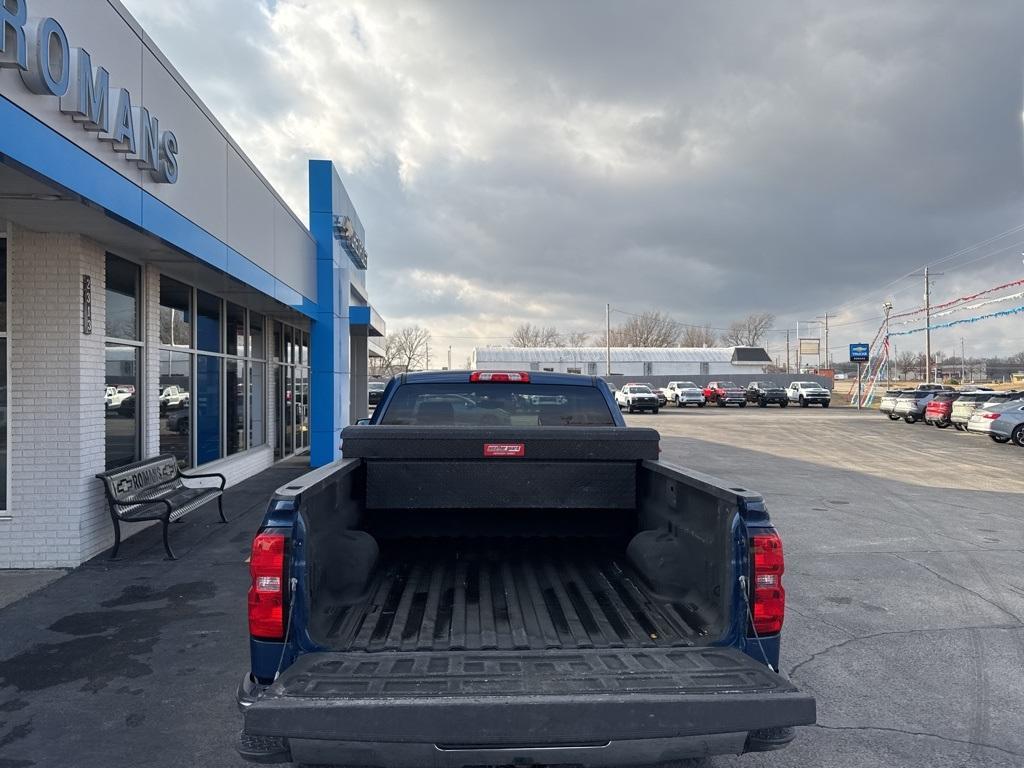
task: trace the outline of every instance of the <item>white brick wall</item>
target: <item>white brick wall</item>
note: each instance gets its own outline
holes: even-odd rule
[[[10,400],[9,414],[10,494],[7,509],[13,520],[0,522],[0,568],[73,567],[108,548],[114,539],[101,485],[93,476],[104,469],[105,455],[105,427],[102,391],[105,384],[105,247],[79,235],[37,233],[11,226],[8,239]],[[142,363],[142,438],[143,456],[159,454],[159,270],[149,265],[143,271],[144,328],[146,345]],[[273,372],[268,359],[266,396],[267,445],[202,467],[202,471],[222,472],[230,486],[272,465],[276,420],[273,411]],[[93,334],[82,334],[82,274],[91,275]],[[132,536],[146,526],[129,525],[122,528],[122,537]],[[269,347],[271,327],[268,321],[265,337]]]
[[[93,476],[103,469],[104,435],[102,388],[104,372],[104,248],[78,235],[34,233],[11,225],[8,244],[9,304],[10,410],[9,414],[10,494],[8,505],[13,521],[0,523],[0,567],[68,567],[82,562],[85,541],[93,541],[106,513],[101,488]],[[82,274],[92,276],[93,334],[82,334]]]

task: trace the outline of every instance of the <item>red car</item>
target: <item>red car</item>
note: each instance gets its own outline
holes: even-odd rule
[[[926,405],[924,416],[924,421],[927,423],[943,429],[950,426],[953,402],[959,398],[960,393],[946,391],[937,393],[935,397]]]

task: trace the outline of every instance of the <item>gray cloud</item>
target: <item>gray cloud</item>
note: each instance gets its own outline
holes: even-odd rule
[[[418,321],[440,336],[500,336],[525,319],[586,329],[599,327],[605,300],[629,310],[661,308],[684,322],[722,324],[751,310],[774,311],[787,327],[808,313],[843,309],[839,323],[878,314],[884,284],[917,266],[1021,222],[1021,54],[1024,6],[1015,2],[800,3],[546,2],[347,3],[330,0],[283,0],[261,5],[242,0],[193,0],[173,16],[142,0],[128,0],[129,7],[257,163],[300,212],[305,210],[305,157],[336,159],[368,230],[374,300],[392,323]],[[1012,248],[962,270],[951,264],[936,291],[944,297],[1021,275],[1020,249]],[[1006,351],[1020,346],[1011,321],[971,330],[972,343]],[[832,343],[857,340],[875,330],[868,324],[838,327]],[[897,303],[917,301],[919,286],[895,285]]]

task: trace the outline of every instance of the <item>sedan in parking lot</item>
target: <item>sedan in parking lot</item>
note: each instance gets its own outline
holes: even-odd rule
[[[967,430],[973,433],[986,434],[994,441],[1000,443],[1006,443],[1012,440],[1016,445],[1024,447],[1024,400],[1015,400],[989,407],[976,409],[967,425]]]

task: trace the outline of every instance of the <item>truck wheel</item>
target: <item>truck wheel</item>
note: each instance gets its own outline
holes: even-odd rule
[[[656,415],[657,414],[659,413],[659,409],[660,408],[656,407],[652,409],[652,413]]]
[[[990,438],[994,441],[998,443],[1003,444],[1009,442],[1010,438],[1001,435],[989,434]]]
[[[900,417],[892,413],[888,414],[888,419],[895,421],[899,420]]]
[[[627,413],[631,414],[634,413],[634,408],[632,404],[633,403],[627,403]]]
[[[904,417],[904,421],[908,424],[914,424],[917,420],[917,418],[913,415],[909,414]]]
[[[948,421],[934,421],[934,426],[940,429],[945,429],[949,427],[951,423]]]
[[[738,405],[740,408],[744,408],[747,406],[747,402],[745,401],[738,403]]]
[[[830,401],[825,401],[821,403],[822,408],[829,408],[830,404]]]
[[[681,399],[677,398],[675,402],[677,408],[681,408],[685,405]]]
[[[768,403],[764,400],[759,400],[758,403],[759,407],[763,407],[761,408],[767,407]]]
[[[809,407],[809,404],[806,399],[802,396],[800,396],[799,401],[800,406],[804,408]]]
[[[724,401],[720,400],[716,400],[716,405],[723,408],[726,407],[726,403]]]
[[[706,406],[706,402],[707,401],[698,403],[698,407],[701,408],[702,408]]]
[[[788,400],[784,400],[779,403],[779,404],[781,408],[787,408],[789,404]]]

